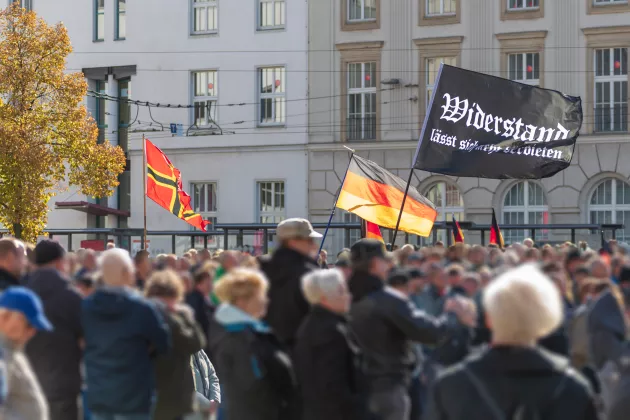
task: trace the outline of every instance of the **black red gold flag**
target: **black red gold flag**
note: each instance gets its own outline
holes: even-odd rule
[[[362,222],[362,238],[369,239],[375,239],[383,243],[385,242],[382,236],[381,231],[379,226],[375,224],[362,219],[361,224]]]
[[[453,224],[453,241],[456,243],[464,243],[464,235],[462,230],[459,224],[453,214],[452,218]]]
[[[157,147],[147,139],[145,145],[147,169],[146,195],[157,204],[166,209],[189,224],[205,232],[207,227],[210,223],[192,210],[190,196],[183,190],[180,171],[173,165],[165,154]]]
[[[351,160],[348,170],[337,201],[336,207],[340,208],[357,215],[363,219],[383,228],[396,229],[397,221],[401,210],[405,190],[407,182],[371,161],[354,155]],[[399,230],[425,237],[430,235],[437,213],[434,204],[419,193],[414,187],[410,186],[401,218]]]
[[[498,246],[502,249],[504,248],[504,241],[503,236],[498,225],[495,213],[493,208],[492,213],[492,223],[490,231],[490,239],[489,243],[494,244]]]

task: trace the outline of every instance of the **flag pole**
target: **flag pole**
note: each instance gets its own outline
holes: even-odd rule
[[[142,136],[143,166],[143,234],[142,245],[141,249],[146,251],[147,233],[147,209],[146,205],[147,191],[147,168],[146,145],[146,141],[144,133]]]
[[[411,168],[409,176],[404,194],[395,229],[393,235],[391,246],[392,247],[390,251],[393,251],[395,242],[397,235],[402,216],[406,200],[414,171],[414,170],[415,169]]]
[[[352,149],[346,146],[342,146],[351,152],[349,161],[348,168],[344,174],[344,178],[343,178],[340,186],[335,197],[332,209],[325,231],[322,238],[319,250],[318,255],[320,254],[323,248],[331,223],[336,211],[336,206],[337,202],[345,181],[346,176],[354,154],[355,154],[355,150]]]

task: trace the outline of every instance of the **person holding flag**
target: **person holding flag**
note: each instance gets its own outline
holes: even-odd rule
[[[453,237],[453,242],[456,243],[464,243],[464,235],[462,230],[454,215],[452,215],[453,229],[452,233]]]
[[[498,246],[502,251],[505,247],[503,236],[499,227],[496,217],[494,209],[492,209],[492,222],[490,232],[490,239],[489,244]]]

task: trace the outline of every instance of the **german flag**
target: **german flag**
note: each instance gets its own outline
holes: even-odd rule
[[[164,153],[147,139],[145,146],[147,169],[147,188],[146,195],[157,204],[166,209],[189,224],[205,232],[208,221],[203,220],[201,216],[192,210],[190,197],[187,193],[183,191],[180,172],[170,161]]]
[[[354,214],[369,222],[384,228],[395,229],[402,205],[406,184],[404,180],[366,159],[354,155],[351,161],[337,201],[336,206]],[[434,205],[414,188],[410,186],[398,230],[425,237],[429,236],[438,213]]]
[[[611,260],[612,254],[613,256],[613,251],[611,246],[609,242],[605,239],[603,230],[600,231],[601,242],[601,246],[599,252],[599,254],[602,259],[606,264],[610,266]]]
[[[498,224],[497,222],[495,213],[493,208],[492,213],[492,223],[490,231],[490,244],[496,244],[501,249],[505,248],[504,247],[504,240]]]
[[[456,243],[464,243],[464,235],[459,224],[453,214],[452,218],[453,226],[453,242]]]
[[[367,239],[375,239],[383,243],[385,242],[382,236],[381,231],[379,226],[375,224],[362,219],[361,222],[362,234],[362,238]]]

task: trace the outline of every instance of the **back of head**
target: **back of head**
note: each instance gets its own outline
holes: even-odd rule
[[[103,252],[99,260],[99,269],[101,273],[103,284],[114,287],[131,286],[133,283],[135,270],[133,262],[129,254],[126,250],[119,248],[113,248]]]

